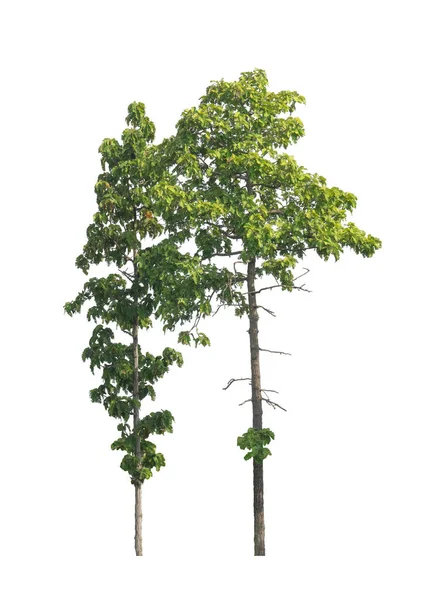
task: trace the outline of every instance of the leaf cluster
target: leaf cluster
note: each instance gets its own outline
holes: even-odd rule
[[[153,412],[141,419],[132,433],[127,433],[125,426],[121,427],[122,433],[121,437],[114,441],[111,446],[112,450],[121,450],[126,453],[121,462],[121,468],[129,473],[132,482],[142,482],[152,476],[153,469],[159,471],[162,466],[165,466],[165,460],[163,454],[157,452],[155,444],[147,439],[151,435],[163,435],[167,432],[172,434],[174,418],[170,411],[166,410]],[[141,458],[139,460],[136,455],[137,437],[139,441]]]
[[[256,463],[261,463],[267,456],[271,455],[271,451],[266,447],[275,437],[274,433],[269,428],[264,428],[258,429],[250,428],[243,435],[237,438],[237,445],[243,450],[247,449],[250,451],[245,454],[244,458],[247,462],[252,457]]]

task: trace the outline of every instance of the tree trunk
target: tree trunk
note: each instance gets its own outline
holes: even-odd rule
[[[142,541],[142,486],[141,482],[137,482],[134,484],[135,490],[135,550],[136,556],[143,556]]]
[[[138,300],[138,275],[136,261],[136,252],[134,248],[133,254],[134,272],[134,284],[135,288],[134,297],[134,307],[136,311],[133,323],[133,390],[134,410],[133,417],[134,433],[140,420],[139,401],[139,379],[138,375],[139,363],[138,340],[138,316],[137,312]],[[142,481],[134,481],[135,491],[135,550],[136,556],[143,556],[142,543]],[[136,456],[140,465],[141,457],[140,438],[136,435]]]
[[[260,352],[258,338],[258,311],[255,290],[255,258],[248,263],[247,281],[248,289],[249,319],[249,329],[251,364],[252,406],[253,410],[253,429],[262,429],[262,411],[261,388],[260,361]],[[253,487],[254,527],[254,556],[265,556],[265,539],[264,506],[263,462],[257,464],[253,458]]]

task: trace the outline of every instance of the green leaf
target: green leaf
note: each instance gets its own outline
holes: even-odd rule
[[[237,444],[240,449],[249,449],[249,452],[245,454],[244,459],[248,461],[251,457],[258,463],[262,462],[267,456],[271,455],[270,450],[266,447],[275,437],[274,433],[269,428],[259,429],[249,428],[246,433],[237,438]]]

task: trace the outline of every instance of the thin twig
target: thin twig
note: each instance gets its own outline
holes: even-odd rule
[[[268,309],[261,305],[257,305],[257,309],[260,308],[264,310],[269,314],[274,317],[276,317],[275,313],[272,310]]]
[[[223,390],[227,390],[234,382],[239,381],[243,381],[247,380],[251,381],[251,378],[234,378],[230,379],[227,385],[223,389]]]
[[[304,276],[310,272],[310,269],[309,269],[305,267],[303,267],[303,268],[305,272],[298,276],[294,278],[294,282],[295,281],[300,278]]]
[[[196,318],[194,323],[193,325],[189,331],[189,333],[196,329],[196,330],[202,315],[199,314]]]
[[[241,305],[237,304],[233,304],[223,303],[224,304],[220,304],[216,310],[212,315],[213,316],[215,316],[219,310],[220,308],[225,307],[238,307]]]
[[[122,273],[132,284],[134,281],[134,277],[126,271],[124,271],[120,269],[118,269],[120,273]]]
[[[241,275],[241,273],[236,271],[236,269],[235,265],[238,264],[246,264],[242,261],[235,261],[233,264],[233,269],[236,275],[237,274]]]
[[[278,404],[268,399],[264,398],[262,398],[262,401],[264,401],[269,405],[275,409],[277,407],[286,412],[288,411],[285,408]]]
[[[267,352],[271,353],[275,353],[283,355],[287,355],[291,356],[291,354],[287,352],[279,351],[274,351],[272,350],[259,348],[259,351]]]
[[[286,286],[282,284],[277,284],[275,285],[274,285],[262,288],[250,292],[246,292],[246,293],[251,294],[257,294],[263,291],[270,290],[281,287],[285,289],[295,289],[308,292],[309,293],[312,291],[307,289],[302,285],[303,286]]]
[[[267,392],[275,393],[278,394],[279,392],[275,390],[267,389],[261,389],[261,391],[266,393]]]
[[[250,398],[246,400],[239,404],[239,406],[241,406],[246,403],[249,402],[250,402],[253,400]]]

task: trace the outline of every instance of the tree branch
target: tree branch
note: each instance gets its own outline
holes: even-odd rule
[[[188,333],[190,333],[194,330],[196,329],[197,331],[197,327],[201,318],[201,315],[198,315],[195,320],[193,324]]]
[[[244,277],[244,279],[246,279],[245,275],[241,273],[236,270],[236,264],[247,264],[242,261],[235,261],[233,264],[233,268],[235,275],[243,275]]]
[[[274,317],[276,317],[275,313],[271,310],[266,308],[263,306],[257,304],[257,308],[260,308],[264,310],[269,314]]]
[[[286,352],[278,351],[274,351],[272,350],[259,348],[259,351],[267,352],[271,353],[275,353],[283,355],[287,355],[291,356],[291,354]]]
[[[303,267],[303,268],[305,272],[298,276],[294,278],[294,282],[295,281],[300,278],[304,276],[308,273],[309,273],[310,269],[309,269],[305,267]]]
[[[251,378],[234,378],[230,379],[227,385],[223,389],[223,390],[227,390],[234,382],[239,381],[251,381]]]
[[[254,291],[250,292],[245,292],[248,293],[257,294],[263,291],[270,290],[281,287],[286,288],[287,287],[282,284],[276,284],[276,285],[264,287]],[[311,293],[311,290],[306,289],[303,285],[301,286],[291,286],[290,290],[295,289],[308,292],[309,293]]]
[[[250,398],[246,400],[239,404],[239,406],[241,406],[246,403],[249,402],[253,401],[252,400],[252,398]]]
[[[214,317],[220,309],[220,308],[225,307],[240,307],[240,305],[239,304],[235,304],[221,303],[216,310],[212,315],[212,317]]]
[[[269,405],[273,408],[276,409],[277,407],[286,412],[288,411],[285,408],[278,404],[266,398],[262,398],[262,401],[266,402]]]
[[[122,273],[132,284],[134,281],[134,277],[132,275],[127,272],[120,269],[118,269],[120,273]]]
[[[262,397],[261,400],[265,402],[273,408],[276,409],[277,407],[286,412],[287,412],[286,409],[277,403],[273,402],[269,397],[267,393],[268,391],[270,392],[279,393],[275,390],[262,390],[260,391],[264,392],[266,397]]]

